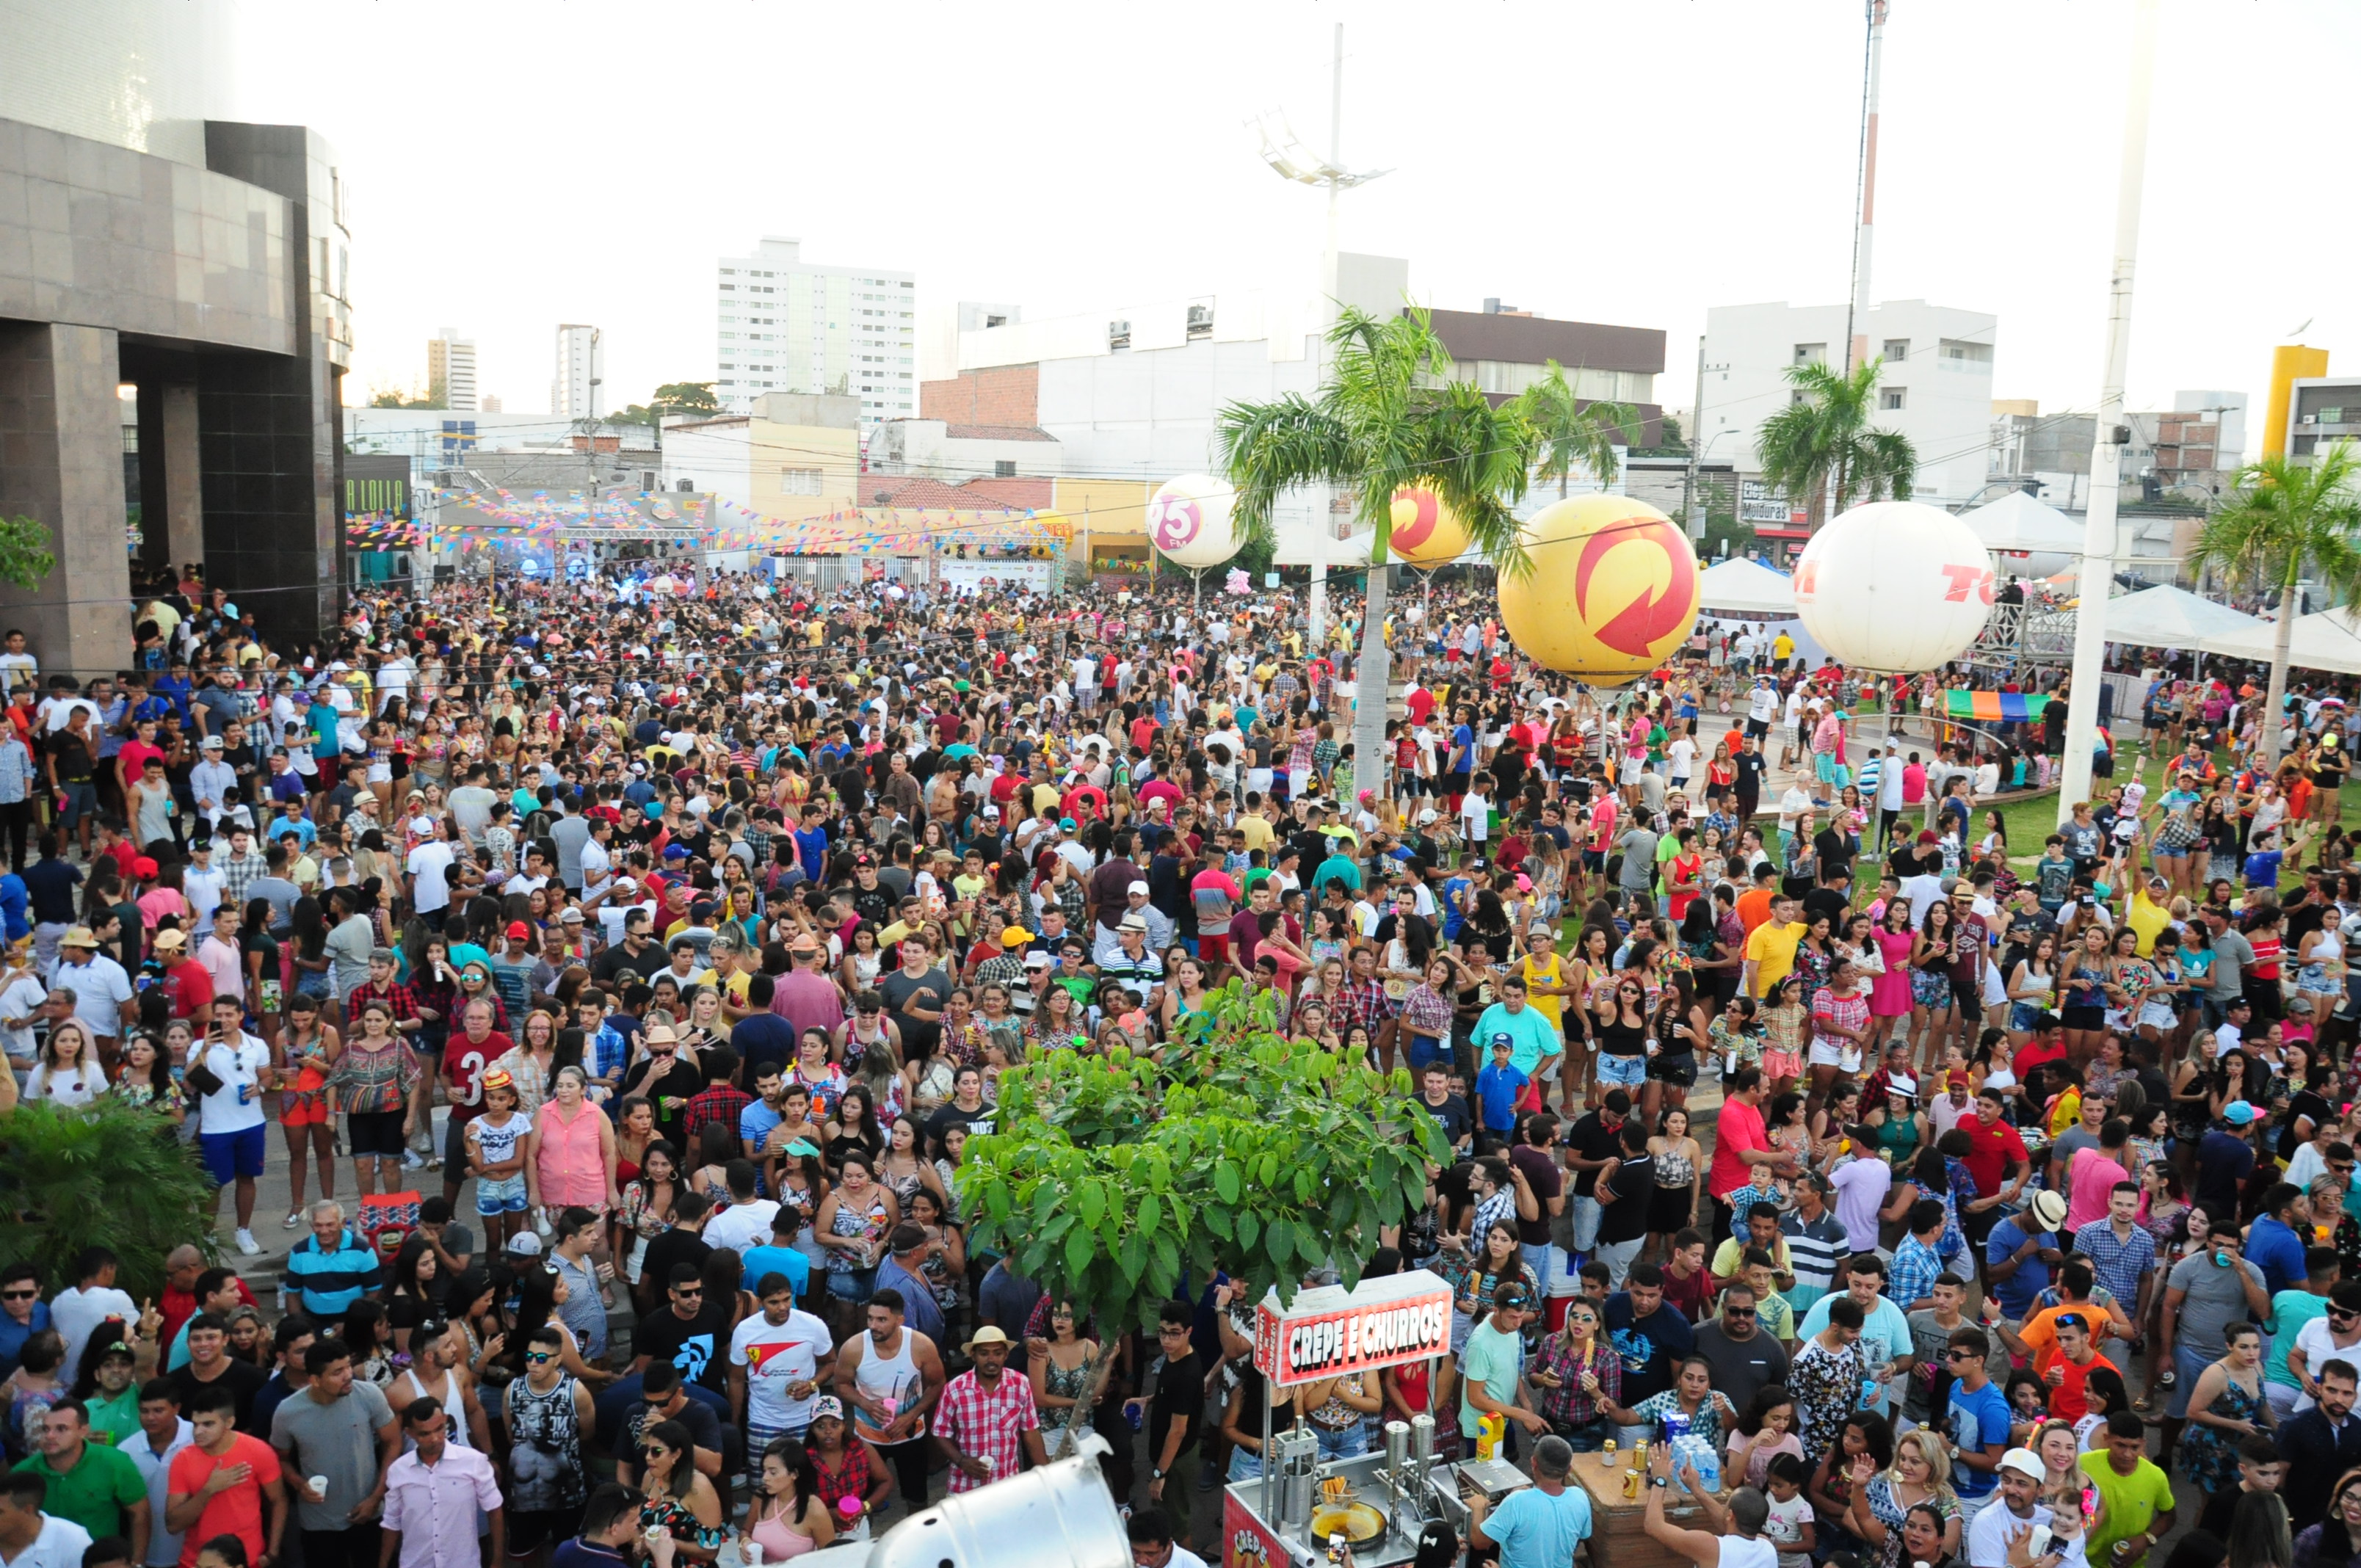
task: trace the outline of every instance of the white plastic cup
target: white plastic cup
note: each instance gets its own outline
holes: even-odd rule
[[[760,1543],[750,1539],[743,1543],[741,1550],[742,1561],[751,1568],[759,1568],[763,1561],[763,1548]]]
[[[328,1478],[324,1475],[315,1475],[308,1477],[308,1483],[313,1491],[324,1500],[329,1486]]]

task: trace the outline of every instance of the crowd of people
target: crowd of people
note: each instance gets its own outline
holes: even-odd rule
[[[357,598],[331,637],[287,647],[192,575],[139,605],[132,668],[94,677],[44,671],[13,632],[0,656],[4,1098],[151,1114],[227,1195],[234,1255],[258,1258],[259,1180],[283,1157],[291,1243],[273,1303],[192,1245],[156,1304],[132,1301],[96,1247],[67,1280],[0,1277],[0,1434],[20,1478],[0,1503],[0,1561],[25,1541],[59,1568],[86,1547],[141,1568],[463,1567],[469,1554],[710,1561],[748,1542],[793,1557],[1039,1464],[1090,1425],[1144,1568],[1187,1567],[1199,1497],[1259,1472],[1265,1415],[1348,1457],[1386,1420],[1430,1412],[1471,1452],[1501,1443],[1535,1478],[1449,1549],[1561,1568],[1592,1522],[1570,1466],[1651,1442],[1663,1485],[1709,1499],[1716,1532],[1664,1531],[1698,1561],[2135,1568],[2180,1524],[2172,1566],[2351,1562],[2361,1530],[2361,1426],[2350,1424],[2361,1317],[2346,964],[2361,884],[2337,822],[2343,707],[2303,695],[2285,762],[2255,762],[2255,694],[2159,686],[2157,787],[2128,760],[2047,844],[2014,847],[1993,797],[2047,776],[2051,724],[1976,733],[1942,717],[1939,690],[1800,668],[1783,635],[1724,627],[1627,693],[1597,693],[1523,662],[1475,587],[1444,587],[1386,627],[1408,695],[1377,767],[1354,755],[1354,623],[1312,630],[1290,597],[950,595],[877,580],[819,596],[738,576],[618,572]],[[1269,992],[1289,1037],[1407,1077],[1455,1157],[1365,1273],[1433,1268],[1457,1296],[1449,1359],[1272,1390],[1250,1361],[1254,1302],[1225,1275],[1097,1323],[968,1240],[959,1169],[968,1138],[993,1133],[1002,1075],[1051,1051],[1160,1053],[1226,989]],[[1861,743],[1859,708],[1928,715]],[[2200,1485],[2205,1519],[2177,1516],[2171,1469]]]

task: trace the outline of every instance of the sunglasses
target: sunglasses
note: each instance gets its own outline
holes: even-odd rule
[[[524,1354],[523,1359],[529,1363],[541,1364],[548,1363],[556,1359],[555,1354],[547,1352],[529,1352]]]
[[[38,1290],[7,1290],[0,1292],[0,1299],[16,1300],[21,1299],[38,1299]]]
[[[1946,1352],[1946,1360],[1953,1362],[1967,1360],[1981,1359],[1971,1351],[1954,1348]]]
[[[1724,1315],[1730,1317],[1752,1319],[1758,1315],[1756,1308],[1724,1307]]]

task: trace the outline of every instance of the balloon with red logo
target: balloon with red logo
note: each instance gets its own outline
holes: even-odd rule
[[[1557,501],[1525,522],[1521,540],[1532,569],[1526,574],[1502,570],[1497,593],[1502,620],[1518,647],[1539,664],[1602,685],[1620,685],[1648,673],[1674,655],[1689,635],[1698,612],[1700,584],[1697,557],[1686,533],[1657,508],[1631,498],[1597,493]]]
[[[1390,509],[1389,550],[1399,559],[1416,567],[1433,568],[1451,564],[1466,553],[1470,541],[1464,522],[1433,488],[1422,484],[1403,486],[1394,492]]]
[[[1878,673],[1910,673],[1936,669],[1964,653],[1985,625],[1994,596],[1994,573],[1989,553],[1968,523],[1940,509],[1919,502],[1881,501],[1857,506],[1830,520],[1811,538],[1795,566],[1794,587],[1798,615],[1830,659],[1848,666]]]
[[[1150,499],[1145,517],[1146,534],[1159,553],[1176,565],[1201,571],[1230,560],[1241,544],[1234,527],[1235,491],[1227,482],[1204,474],[1188,474],[1166,481]]]

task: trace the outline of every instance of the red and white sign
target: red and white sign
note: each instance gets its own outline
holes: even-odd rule
[[[1282,1310],[1274,1291],[1257,1308],[1254,1358],[1256,1368],[1275,1386],[1287,1387],[1356,1371],[1367,1371],[1445,1354],[1449,1350],[1453,1302],[1449,1286],[1432,1272],[1421,1270],[1364,1281],[1352,1291],[1334,1285],[1299,1292],[1290,1305]]]

